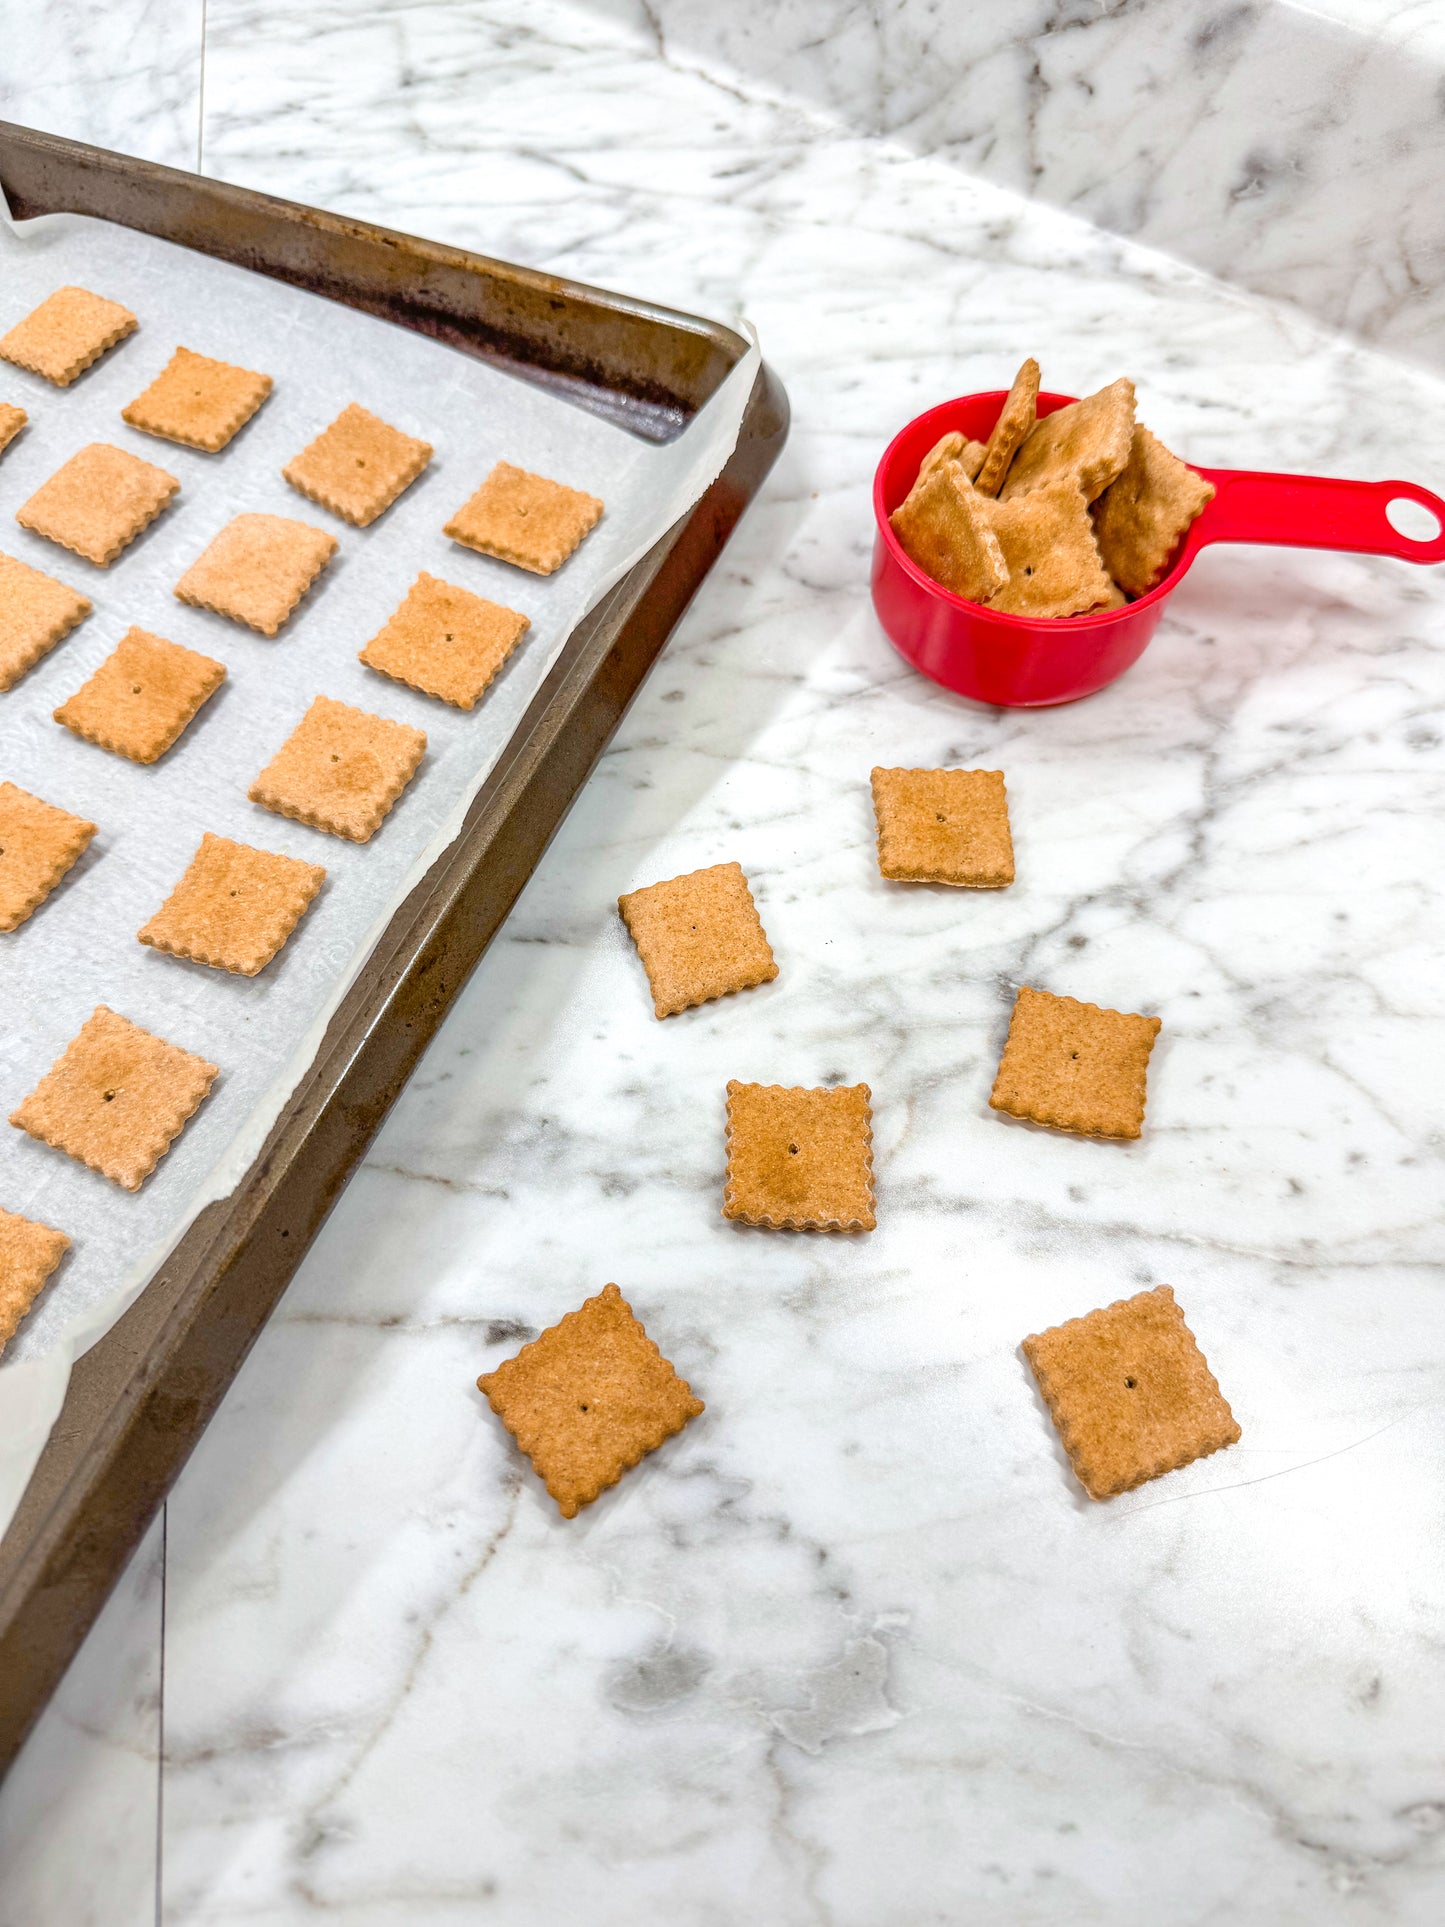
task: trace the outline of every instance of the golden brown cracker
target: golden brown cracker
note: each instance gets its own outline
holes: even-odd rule
[[[6,691],[92,611],[92,602],[79,592],[9,555],[0,552],[0,691]]]
[[[1017,451],[1034,427],[1040,382],[1040,368],[1036,360],[1028,357],[1018,370],[991,434],[975,478],[979,493],[992,498],[997,495]]]
[[[180,489],[179,480],[164,470],[108,443],[92,443],[81,449],[57,470],[16,512],[16,520],[24,528],[70,550],[104,569],[160,514]]]
[[[413,777],[427,745],[424,731],[375,716],[324,696],[317,696],[293,733],[247,791],[251,800],[282,815],[355,842],[368,842]]]
[[[166,901],[137,934],[139,941],[168,954],[240,975],[254,976],[267,965],[287,941],[321,887],[326,875],[324,867],[276,853],[258,849],[206,832],[193,859]]]
[[[72,1242],[64,1232],[0,1208],[0,1354],[13,1335]]]
[[[566,561],[604,513],[601,499],[499,461],[473,496],[447,521],[443,532],[458,543],[539,574],[551,574]]]
[[[1108,1138],[1139,1138],[1145,1110],[1147,1066],[1160,1025],[1159,1018],[1119,1012],[1025,987],[1018,992],[1006,1044],[989,1101],[993,1108],[1058,1129]]]
[[[408,435],[353,402],[344,409],[336,420],[283,468],[283,477],[295,490],[355,526],[364,527],[375,521],[423,472],[432,458],[433,447],[422,439]]]
[[[744,872],[738,863],[729,861],[619,896],[618,909],[636,945],[652,991],[656,1016],[661,1019],[710,1000],[775,979],[779,973]]]
[[[202,1102],[219,1073],[215,1065],[160,1038],[100,1004],[58,1060],[10,1116],[11,1124],[77,1160],[130,1191],[138,1189]]]
[[[985,602],[1007,583],[1008,573],[1000,545],[990,525],[991,503],[979,496],[955,464],[946,463],[915,485],[907,499],[890,517],[891,525],[908,557],[943,587],[977,602]]]
[[[1124,377],[1090,396],[1059,409],[1039,420],[1018,450],[999,493],[1005,502],[1045,483],[1073,482],[1090,503],[1118,477],[1129,457],[1134,423],[1135,397],[1133,381]]]
[[[95,745],[141,764],[152,764],[171,747],[227,675],[223,663],[133,626],[122,637],[112,653],[80,688],[53,712],[54,720]]]
[[[1135,424],[1129,459],[1121,473],[1097,499],[1092,510],[1095,534],[1103,563],[1120,588],[1141,596],[1160,582],[1188,529],[1214,495],[1214,487],[1180,460],[1141,424]]]
[[[14,931],[29,918],[83,854],[97,832],[97,825],[40,799],[5,780],[0,783],[0,932]]]
[[[925,480],[938,468],[950,462],[957,463],[968,480],[973,481],[982,463],[986,451],[983,443],[971,440],[957,431],[949,431],[925,455],[920,463],[915,485]]]
[[[0,454],[5,450],[27,424],[28,420],[27,412],[21,407],[0,401]]]
[[[615,1284],[611,1284],[476,1382],[535,1470],[564,1517],[569,1519],[706,1408],[649,1337]]]
[[[181,602],[220,614],[273,638],[335,553],[338,545],[333,536],[308,524],[269,514],[243,513],[224,526],[175,586],[174,594]]]
[[[727,1170],[722,1214],[727,1218],[768,1228],[855,1231],[875,1229],[870,1091],[866,1084],[819,1089],[766,1086],[733,1081],[727,1085]]]
[[[1024,617],[1063,618],[1107,605],[1115,589],[1100,559],[1087,504],[1077,487],[1068,480],[1039,486],[1025,495],[989,505],[989,524],[998,542],[1009,577],[988,601],[991,608]]]
[[[478,702],[531,623],[526,616],[421,571],[403,601],[359,654],[359,659],[369,667],[415,689],[468,711]]]
[[[211,358],[179,346],[163,370],[139,396],[121,410],[122,419],[135,429],[205,452],[220,452],[256,413],[274,389],[271,376]]]
[[[972,888],[997,889],[1014,883],[1015,867],[1003,773],[983,770],[874,768],[871,774],[880,874],[891,880],[934,882]]]
[[[1110,1498],[1237,1442],[1242,1433],[1168,1286],[1161,1286],[1026,1338],[1022,1346],[1080,1481],[1095,1500]]]
[[[77,286],[61,287],[0,338],[0,359],[38,374],[58,386],[66,387],[110,348],[137,328],[136,316],[121,305]]]

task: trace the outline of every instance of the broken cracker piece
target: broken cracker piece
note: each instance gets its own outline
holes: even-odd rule
[[[0,691],[6,691],[92,611],[92,602],[79,592],[9,555],[0,552]]]
[[[124,422],[141,431],[208,453],[220,452],[260,408],[275,386],[270,376],[214,359],[179,346],[165,367],[142,393],[120,411]]]
[[[906,554],[935,581],[956,594],[984,603],[1008,582],[1008,570],[989,519],[991,504],[977,493],[955,465],[946,463],[914,487],[908,498],[890,517],[891,525]]]
[[[148,1032],[101,1004],[48,1072],[10,1116],[10,1123],[131,1191],[138,1189],[207,1095],[219,1073],[215,1065]]]
[[[335,553],[338,545],[333,535],[307,524],[270,514],[243,513],[224,526],[176,584],[173,593],[182,602],[223,615],[269,637],[274,637]]]
[[[1160,1286],[1022,1340],[1022,1347],[1079,1479],[1093,1499],[1105,1500],[1235,1443],[1242,1433],[1169,1287]]]
[[[879,873],[891,880],[934,882],[970,888],[999,889],[1014,883],[1015,867],[1003,773],[983,770],[874,768],[870,776],[877,825]]]
[[[294,820],[356,842],[368,842],[413,777],[427,745],[425,733],[408,725],[380,718],[324,696],[317,696],[296,728],[248,790],[250,800]]]
[[[152,764],[171,747],[227,675],[223,663],[133,626],[122,637],[112,653],[77,691],[53,712],[54,720],[87,741],[137,763]]]
[[[42,484],[18,510],[15,518],[22,527],[74,552],[104,569],[156,518],[179,491],[181,482],[164,470],[110,444],[93,443],[83,447]]]
[[[528,617],[421,571],[399,607],[359,653],[359,660],[377,672],[465,710],[473,709],[531,624]]]
[[[30,917],[84,853],[97,831],[97,825],[42,800],[6,780],[0,783],[0,932],[14,931]]]
[[[433,447],[427,441],[406,434],[353,402],[328,427],[282,469],[283,478],[300,493],[358,528],[370,525],[422,474],[433,456]]]
[[[110,348],[137,329],[136,316],[120,304],[75,286],[58,289],[0,339],[0,358],[38,374],[57,386],[66,387]]]
[[[778,970],[744,872],[736,862],[726,862],[619,896],[618,909],[636,945],[651,987],[657,1019],[776,978]]]
[[[284,946],[320,889],[327,873],[322,866],[255,848],[206,832],[193,859],[165,902],[137,934],[139,941],[168,954],[247,977],[257,975]]]
[[[568,1520],[706,1408],[646,1333],[615,1284],[610,1284],[476,1383],[531,1464]]]
[[[870,1092],[866,1084],[816,1089],[749,1084],[733,1080],[727,1086],[727,1160],[723,1215],[730,1219],[775,1229],[810,1229],[854,1232],[875,1229]]]
[[[989,600],[989,607],[1011,614],[1039,618],[1064,618],[1106,605],[1115,589],[1101,561],[1087,504],[1072,480],[1042,485],[1023,496],[988,505],[989,524],[998,542],[1009,579]]]
[[[1158,584],[1192,523],[1215,494],[1214,486],[1186,465],[1141,424],[1135,425],[1129,458],[1122,472],[1097,499],[1092,510],[1095,534],[1103,564],[1121,589],[1139,596]]]
[[[0,1208],[0,1354],[11,1339],[46,1282],[58,1266],[72,1242],[64,1232]]]
[[[1128,378],[1122,378],[1090,396],[1067,405],[1040,419],[1018,450],[1000,489],[1000,499],[1006,501],[1046,483],[1073,482],[1090,503],[1118,477],[1128,459],[1132,440],[1135,405],[1134,385]]]
[[[1029,358],[1020,366],[1003,404],[975,479],[979,493],[991,497],[997,496],[1016,453],[1035,425],[1037,400],[1040,383],[1040,368],[1036,360]]]
[[[1004,1049],[989,1102],[992,1108],[1057,1129],[1107,1138],[1139,1138],[1145,1110],[1147,1066],[1161,1024],[1159,1018],[1118,1012],[1023,986],[1018,992]]]
[[[938,468],[950,462],[956,463],[971,482],[976,477],[985,455],[985,445],[967,438],[959,432],[950,430],[925,455],[920,463],[915,485],[925,480]]]
[[[462,545],[539,574],[551,574],[566,561],[603,514],[604,504],[599,498],[499,461],[473,496],[446,522],[444,533]]]
[[[27,412],[21,407],[7,403],[0,402],[0,454],[4,451],[27,424],[28,420]]]

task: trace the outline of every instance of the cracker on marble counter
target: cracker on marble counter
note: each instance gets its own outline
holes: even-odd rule
[[[87,849],[98,829],[94,823],[45,801],[7,781],[0,781],[0,933],[17,930],[52,892]]]
[[[638,950],[652,992],[656,1017],[661,1019],[692,1007],[775,979],[779,972],[744,872],[736,862],[725,862],[619,896],[618,908]]]
[[[159,467],[111,444],[92,443],[79,450],[40,486],[16,513],[16,521],[24,528],[70,550],[105,569],[163,511],[181,488],[178,479]]]
[[[168,363],[144,391],[120,411],[124,422],[140,431],[205,452],[219,453],[257,412],[274,389],[271,376],[217,360],[179,345]]]
[[[765,1086],[732,1080],[727,1087],[727,1166],[722,1215],[744,1223],[775,1229],[857,1232],[875,1229],[870,1091],[866,1084],[820,1088]]]
[[[45,378],[56,386],[66,387],[113,346],[133,332],[138,326],[136,316],[122,305],[76,285],[59,288],[0,338],[0,358]]]
[[[1161,1019],[1116,1011],[1023,986],[1017,995],[1006,1043],[989,1102],[993,1108],[1036,1123],[1085,1135],[1126,1139],[1139,1138],[1145,1111],[1147,1067]]]
[[[875,768],[871,773],[880,873],[889,880],[933,882],[978,889],[1000,889],[1014,883],[1015,870],[1004,776],[1001,772],[980,770]]]

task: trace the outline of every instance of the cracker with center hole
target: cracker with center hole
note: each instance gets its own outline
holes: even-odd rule
[[[915,485],[925,480],[938,468],[950,462],[958,464],[967,479],[973,482],[984,459],[985,445],[967,438],[957,431],[949,431],[925,455],[920,463]]]
[[[74,285],[58,289],[0,339],[0,358],[42,376],[56,386],[66,387],[110,348],[134,331],[138,325],[134,314],[120,304]]]
[[[0,1208],[0,1354],[13,1335],[70,1246],[72,1240],[61,1231]]]
[[[100,1004],[61,1056],[10,1116],[10,1123],[131,1191],[139,1188],[209,1092],[219,1072],[214,1064],[149,1032]]]
[[[472,497],[447,521],[443,532],[457,543],[539,574],[551,574],[566,561],[601,517],[605,506],[599,498],[499,461]]]
[[[316,697],[293,733],[247,791],[250,800],[289,818],[355,842],[368,842],[413,777],[426,747],[426,734],[412,726],[371,715],[325,696]]]
[[[227,675],[223,663],[133,626],[122,636],[114,651],[79,689],[53,712],[54,720],[95,745],[141,764],[152,764],[171,747]]]
[[[282,469],[283,477],[295,490],[355,526],[364,527],[375,521],[425,470],[435,452],[428,442],[406,434],[355,403],[346,406],[336,420]]]
[[[722,1214],[729,1219],[775,1229],[808,1229],[852,1232],[875,1229],[870,1092],[866,1084],[817,1089],[757,1085],[732,1081],[727,1086],[727,1170]]]
[[[904,503],[889,517],[892,527],[908,557],[943,587],[977,602],[985,602],[1007,583],[1008,572],[1000,545],[990,525],[991,501],[979,496],[955,464],[945,463],[916,485]]]
[[[531,624],[528,617],[421,571],[403,601],[359,654],[360,661],[379,673],[466,711],[474,707]]]
[[[1106,1500],[1239,1441],[1241,1431],[1169,1287],[1161,1286],[1023,1339],[1022,1347],[1079,1479],[1093,1499]]]
[[[0,402],[0,454],[4,451],[26,425],[28,421],[27,412],[21,407],[7,403]]]
[[[205,452],[220,452],[255,414],[273,390],[272,377],[177,347],[170,361],[145,390],[120,411],[124,422],[141,431]]]
[[[1124,377],[1092,395],[1059,409],[1038,421],[1016,454],[999,493],[1005,502],[1045,483],[1073,482],[1090,503],[1119,476],[1129,458],[1134,424],[1135,391],[1131,380]]]
[[[275,636],[338,549],[335,537],[310,525],[271,514],[242,513],[224,526],[173,588],[179,601],[225,616],[269,637]]]
[[[163,905],[137,933],[139,941],[165,953],[236,974],[254,977],[281,950],[320,889],[327,873],[322,866],[250,846],[207,832],[189,866]]]
[[[1054,1128],[1092,1136],[1138,1139],[1145,1111],[1148,1060],[1161,1025],[1159,1018],[1119,1012],[1025,987],[1018,991],[1006,1044],[989,1101],[992,1108]]]
[[[1088,507],[1078,488],[1068,480],[1041,486],[1020,497],[989,504],[989,521],[1008,571],[1008,580],[989,600],[990,608],[1025,617],[1064,618],[1107,605],[1115,589],[1100,558]]]
[[[876,820],[880,874],[891,880],[933,882],[971,888],[998,889],[1012,884],[1016,875],[1003,773],[983,770],[873,768],[871,782]]]
[[[92,610],[90,599],[64,584],[9,555],[0,552],[0,691],[8,690],[53,647],[66,637]]]
[[[108,443],[91,443],[77,452],[20,507],[15,518],[22,527],[74,552],[100,567],[107,567],[161,513],[182,486],[177,479],[164,470]]]
[[[1179,459],[1143,426],[1136,424],[1129,459],[1121,473],[1099,497],[1092,510],[1096,540],[1105,566],[1122,589],[1139,596],[1158,584],[1188,530],[1215,493],[1214,487]]]
[[[1036,360],[1028,358],[1021,366],[1005,399],[975,479],[979,493],[992,498],[997,495],[1017,451],[1034,428],[1041,371]]]
[[[476,1382],[566,1518],[572,1517],[705,1409],[649,1336],[613,1283]]]
[[[94,823],[50,804],[7,781],[0,781],[0,932],[11,932],[24,923],[50,894],[87,849],[98,828]]]
[[[620,896],[617,903],[647,974],[657,1019],[776,978],[778,970],[744,872],[736,862],[725,862]]]

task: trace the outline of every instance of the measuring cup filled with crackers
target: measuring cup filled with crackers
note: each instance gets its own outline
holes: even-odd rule
[[[932,409],[909,424],[887,448],[874,480],[873,602],[887,635],[907,660],[947,687],[992,705],[1037,706],[1072,700],[1101,689],[1137,661],[1158,625],[1165,603],[1205,544],[1227,541],[1350,550],[1427,563],[1445,561],[1445,501],[1415,483],[1376,483],[1188,466],[1138,420],[1134,384],[1124,377],[1082,399],[1040,391],[1038,363],[1025,360],[1009,390],[969,395]],[[1437,528],[1427,539],[1413,539],[1396,529],[1386,511],[1402,499],[1427,509]]]

